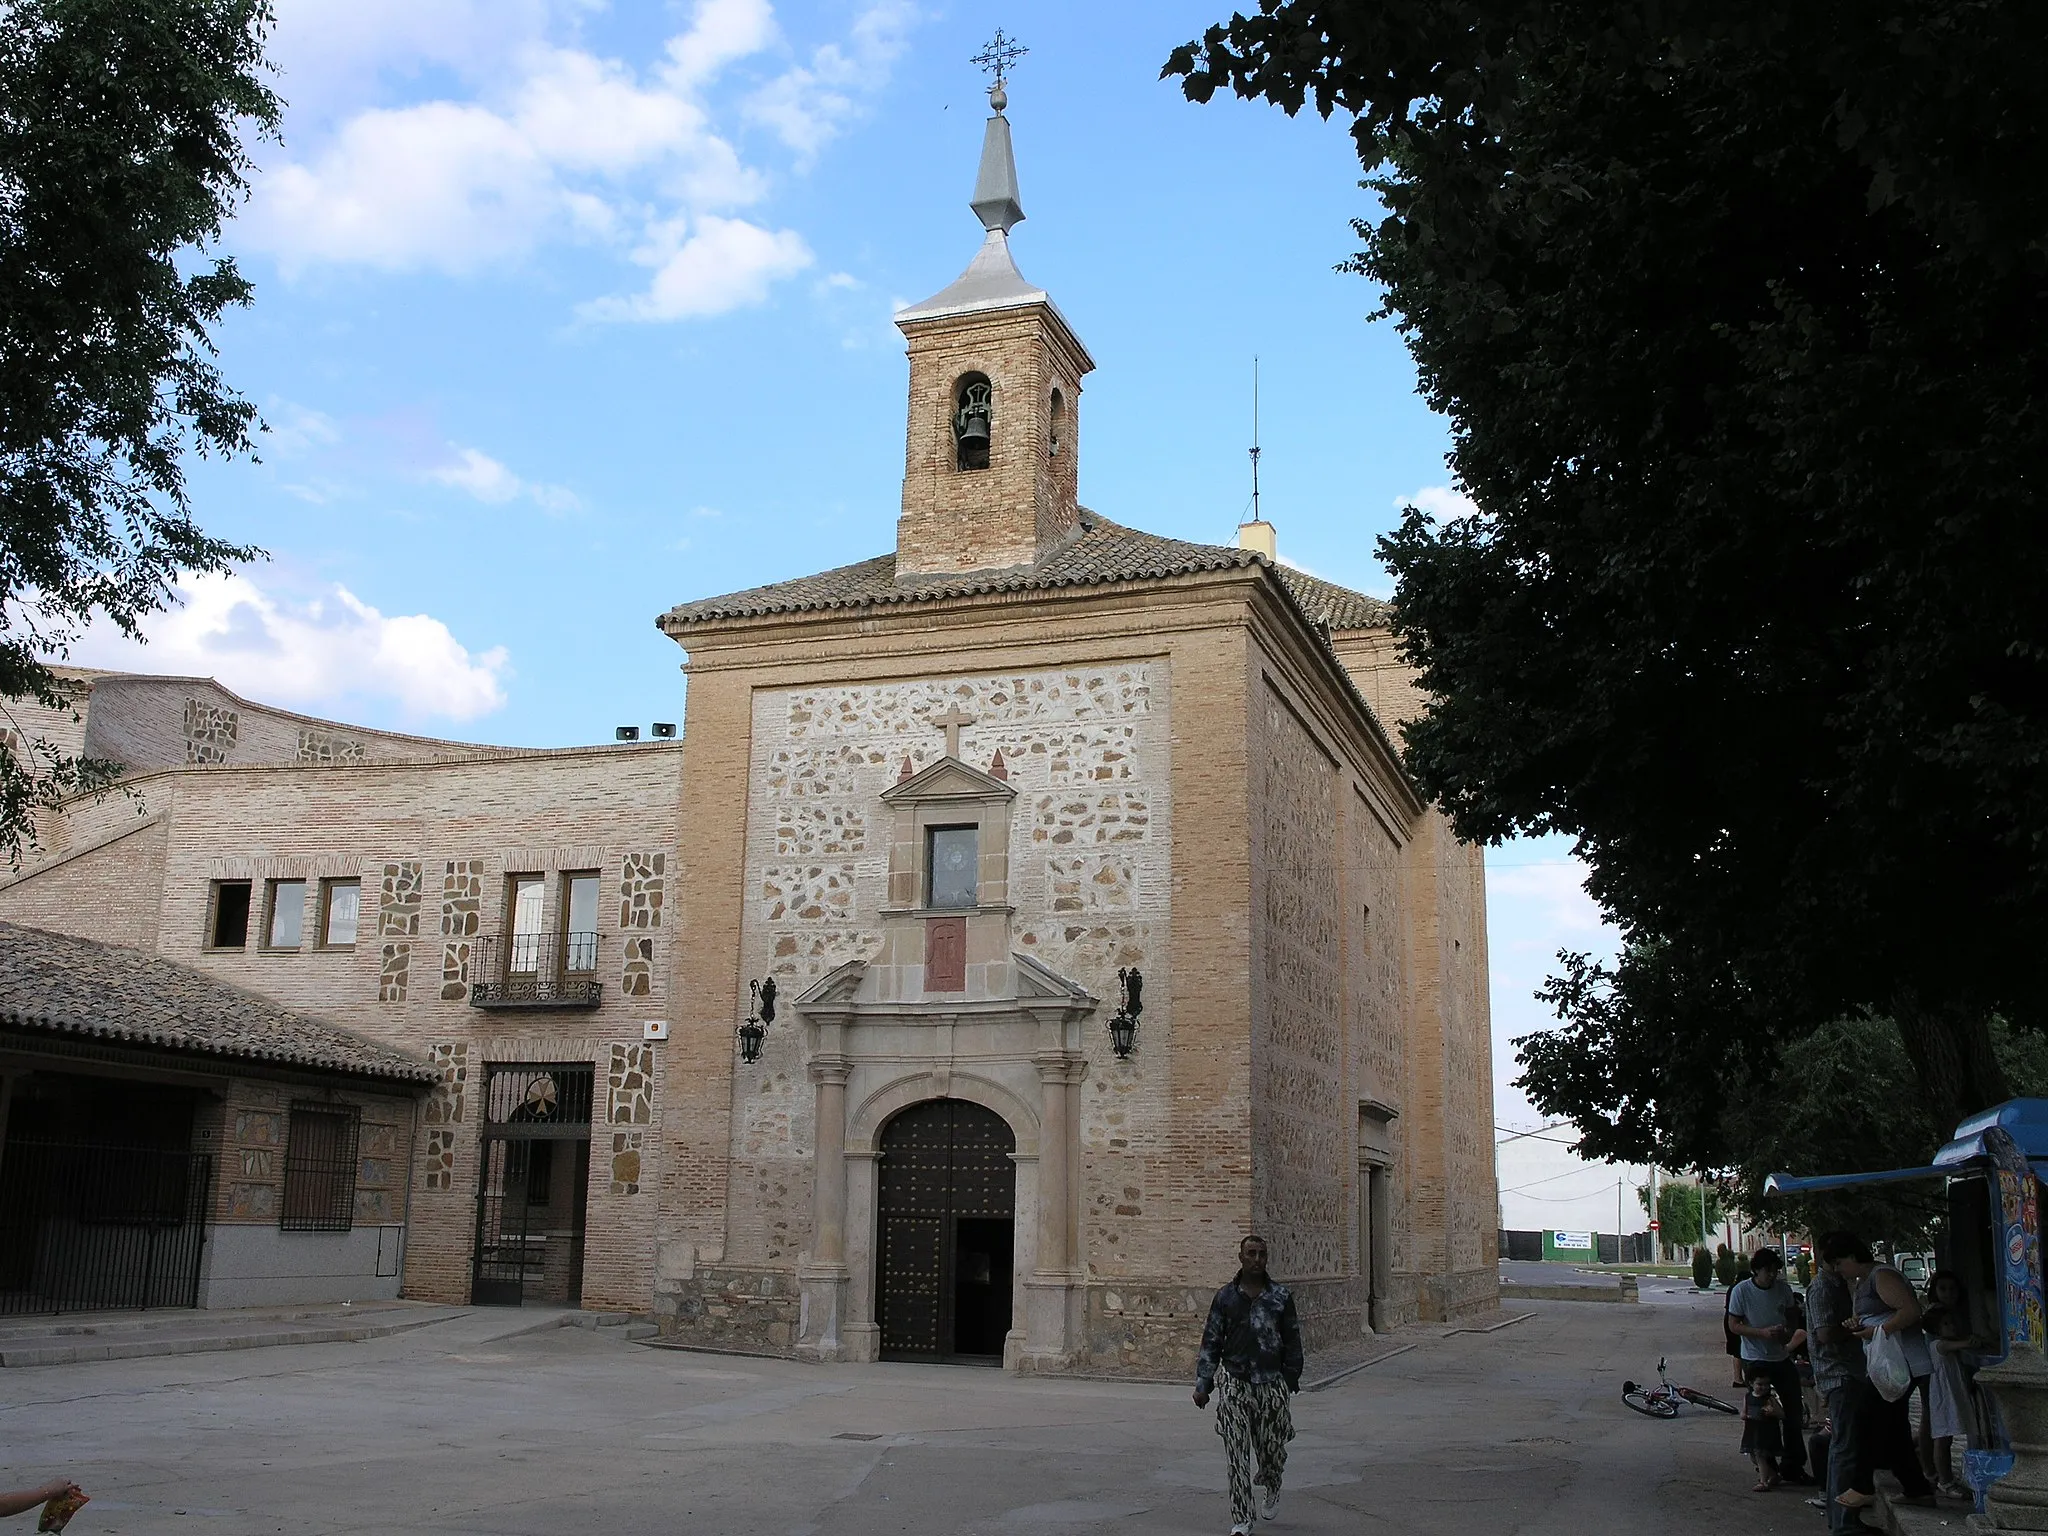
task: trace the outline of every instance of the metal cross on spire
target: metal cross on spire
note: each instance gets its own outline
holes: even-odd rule
[[[991,104],[995,111],[1000,112],[1008,105],[1005,87],[1009,71],[1016,61],[1028,54],[1029,50],[1007,35],[999,28],[989,43],[971,61],[994,77],[990,90]]]

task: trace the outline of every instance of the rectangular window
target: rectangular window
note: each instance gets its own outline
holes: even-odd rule
[[[320,942],[322,948],[349,948],[355,945],[360,911],[360,882],[352,879],[323,881],[322,890],[320,928]]]
[[[546,884],[540,876],[514,876],[510,881],[511,940],[507,961],[509,974],[532,975],[539,971],[544,930],[542,924]]]
[[[281,1228],[290,1231],[346,1231],[352,1228],[357,1174],[360,1110],[352,1106],[293,1102],[289,1108]]]
[[[276,880],[269,882],[266,947],[274,949],[296,949],[300,947],[303,935],[305,897],[308,884],[302,880]]]
[[[596,970],[599,876],[593,872],[568,874],[564,876],[564,971],[571,974],[589,974]]]
[[[252,890],[251,881],[216,881],[213,886],[209,918],[208,946],[219,949],[239,949],[247,946]]]
[[[927,834],[927,906],[934,909],[971,909],[979,905],[978,828],[973,826],[931,827]]]

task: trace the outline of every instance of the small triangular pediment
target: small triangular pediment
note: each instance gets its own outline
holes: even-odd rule
[[[1018,792],[1005,781],[951,757],[944,757],[906,779],[901,780],[882,793],[883,800],[891,805],[931,801],[1012,801]]]
[[[864,960],[853,960],[843,963],[828,973],[798,998],[795,1006],[800,1010],[813,1007],[851,1004],[855,1001],[866,973],[868,962]]]
[[[1082,984],[1064,976],[1030,956],[1013,952],[1016,978],[1016,994],[1018,998],[1053,998],[1069,1001],[1096,1002],[1094,998]]]

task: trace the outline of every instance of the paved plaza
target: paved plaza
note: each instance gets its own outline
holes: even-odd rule
[[[645,1347],[614,1329],[531,1328],[533,1314],[476,1310],[395,1336],[357,1342],[0,1370],[0,1480],[16,1486],[68,1473],[94,1494],[74,1533],[440,1533],[785,1536],[897,1533],[1225,1532],[1221,1444],[1183,1386],[1009,1377],[988,1369],[894,1365],[824,1367]],[[1725,1388],[1717,1296],[1664,1304],[1522,1303],[1531,1318],[1488,1333],[1449,1333],[1447,1324],[1405,1331],[1403,1352],[1295,1400],[1297,1428],[1278,1533],[1512,1533],[1516,1536],[1819,1531],[1819,1518],[1792,1493],[1752,1496],[1735,1421],[1705,1414],[1658,1423],[1626,1411],[1618,1397],[1622,1377],[1652,1375],[1662,1353],[1680,1382]]]

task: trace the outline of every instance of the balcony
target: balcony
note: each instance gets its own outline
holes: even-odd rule
[[[595,1009],[602,1001],[602,983],[597,979],[599,936],[595,931],[546,935],[519,934],[478,939],[473,954],[469,1002],[475,1008],[501,1010]]]

